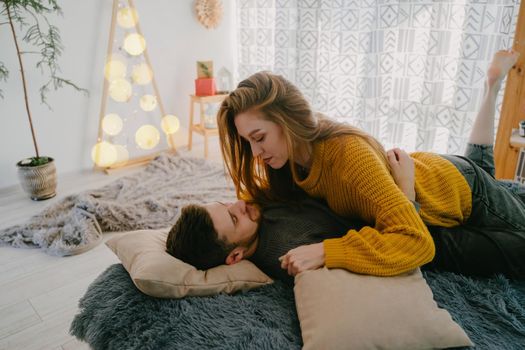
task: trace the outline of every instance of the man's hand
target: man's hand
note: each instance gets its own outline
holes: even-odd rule
[[[416,196],[415,191],[415,169],[414,162],[408,153],[398,148],[387,151],[387,155],[391,168],[393,178],[396,183],[402,192],[407,196],[409,200],[414,201]]]
[[[312,270],[324,266],[325,263],[324,246],[322,242],[320,243],[300,246],[289,251],[279,259],[281,262],[281,268],[286,269],[289,275],[294,276],[306,270]]]

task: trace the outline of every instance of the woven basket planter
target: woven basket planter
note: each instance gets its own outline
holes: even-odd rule
[[[17,163],[18,175],[22,187],[26,193],[30,196],[32,200],[43,200],[51,198],[55,196],[57,183],[56,170],[54,159],[50,158],[49,162],[45,164],[37,166],[23,166],[21,161]]]

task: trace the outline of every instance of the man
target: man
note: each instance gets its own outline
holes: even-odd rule
[[[349,229],[362,227],[363,223],[346,219],[336,215],[324,204],[316,200],[306,197],[294,205],[288,204],[275,204],[267,205],[260,209],[256,206],[240,200],[234,203],[211,203],[204,205],[191,205],[184,207],[178,220],[171,230],[167,240],[167,251],[172,255],[200,269],[206,269],[223,264],[233,264],[245,259],[252,261],[269,276],[293,284],[293,272],[282,269],[279,258],[295,247],[307,244],[319,243],[328,238],[342,237]]]

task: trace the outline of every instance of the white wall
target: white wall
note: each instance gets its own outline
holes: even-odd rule
[[[64,50],[60,63],[62,75],[90,91],[89,97],[66,87],[48,95],[52,111],[40,103],[39,88],[43,80],[29,55],[23,56],[30,93],[30,103],[40,154],[55,157],[58,174],[92,167],[90,156],[91,149],[97,137],[103,81],[103,71],[110,28],[112,0],[92,0],[88,1],[60,1],[64,16],[53,19],[53,23],[60,29]],[[189,94],[193,93],[196,75],[195,64],[198,60],[213,60],[216,72],[223,66],[234,72],[235,49],[234,0],[223,0],[224,13],[222,23],[215,30],[207,30],[197,22],[193,9],[194,0],[134,0],[138,11],[141,29],[147,41],[147,48],[161,97],[167,113],[176,114],[181,121],[181,130],[175,135],[177,145],[184,145],[187,141]],[[0,87],[4,93],[4,99],[0,101],[0,188],[18,183],[15,164],[20,160],[35,155],[28,122],[25,112],[21,82],[11,34],[7,26],[0,26],[0,61],[5,63],[11,74],[7,82],[0,82]]]

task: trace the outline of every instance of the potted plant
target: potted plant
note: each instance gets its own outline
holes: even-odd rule
[[[58,76],[59,68],[57,61],[63,49],[58,28],[50,24],[46,16],[54,14],[62,14],[56,0],[47,0],[45,5],[43,0],[0,0],[0,24],[9,26],[13,39],[13,47],[17,55],[23,89],[23,94],[26,113],[29,121],[35,152],[35,156],[17,162],[18,176],[23,188],[33,200],[43,200],[55,196],[56,186],[56,170],[53,158],[40,155],[32,120],[29,104],[27,85],[22,58],[24,54],[37,55],[39,60],[36,67],[50,79],[40,88],[41,102],[47,105],[46,96],[51,88],[55,90],[66,85],[70,86],[79,91],[87,92],[87,90],[80,88],[69,80]],[[4,63],[0,62],[0,79],[6,81],[9,73]],[[15,24],[23,34],[22,40],[32,49],[25,50],[21,48]],[[2,52],[7,52],[4,44]],[[0,97],[4,97],[1,89],[0,91]]]

